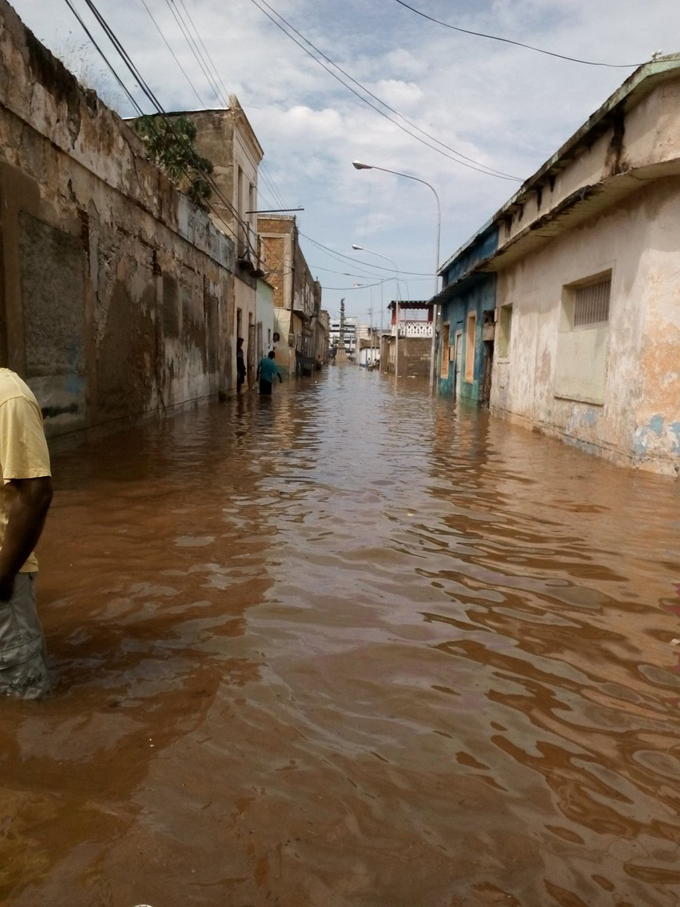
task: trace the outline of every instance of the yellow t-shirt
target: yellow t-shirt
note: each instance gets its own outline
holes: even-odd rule
[[[51,475],[49,454],[44,432],[41,410],[31,390],[17,374],[7,368],[0,368],[0,547],[3,541],[10,508],[16,491],[10,483],[12,479],[38,478]],[[37,560],[33,552],[21,568],[19,572],[35,572],[38,568]]]

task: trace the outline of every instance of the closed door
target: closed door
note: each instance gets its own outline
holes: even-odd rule
[[[455,337],[455,369],[454,367],[455,376],[454,393],[457,393],[460,386],[461,363],[462,337],[462,331],[457,331]]]

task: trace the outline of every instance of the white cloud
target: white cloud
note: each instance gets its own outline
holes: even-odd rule
[[[355,158],[419,176],[435,186],[442,200],[442,260],[450,256],[513,192],[516,184],[475,173],[420,143],[356,98],[287,37],[249,0],[184,0],[229,93],[237,93],[264,148],[266,166],[287,204],[305,206],[299,220],[303,231],[328,246],[351,255],[350,243],[358,241],[397,260],[404,271],[430,271],[434,256],[434,201],[426,187],[376,171],[355,172],[350,163]],[[525,178],[562,144],[629,74],[632,70],[578,65],[509,45],[444,29],[387,0],[371,3],[361,0],[270,0],[272,6],[348,73],[431,135],[476,161]],[[462,27],[501,35],[560,53],[610,63],[634,63],[647,59],[655,50],[674,51],[667,38],[677,33],[677,0],[496,0],[489,4],[443,0],[416,0],[424,13]],[[139,0],[121,0],[102,11],[168,110],[199,106],[196,97]],[[42,0],[15,0],[19,14],[49,47],[81,33],[65,4],[47,4]],[[146,0],[156,20],[207,106],[218,103],[167,5],[161,0]],[[342,271],[337,262],[311,246],[304,247],[310,264]],[[368,309],[368,300],[360,292],[348,293],[348,311]],[[343,290],[326,293],[325,304],[334,311]],[[423,296],[430,284],[409,282],[412,293]]]

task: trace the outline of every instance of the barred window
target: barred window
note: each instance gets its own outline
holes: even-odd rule
[[[574,292],[573,327],[579,327],[604,323],[608,321],[609,317],[610,294],[611,288],[611,278],[604,281],[576,288]]]

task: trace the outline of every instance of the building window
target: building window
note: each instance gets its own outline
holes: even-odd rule
[[[611,286],[611,277],[606,280],[574,289],[573,310],[573,328],[605,323],[609,318],[609,310]]]
[[[466,343],[465,356],[465,382],[474,382],[474,367],[476,339],[476,313],[470,312],[467,318]]]
[[[557,350],[554,393],[555,397],[600,405],[604,404],[606,381],[611,285],[611,271],[563,287]]]
[[[445,323],[442,327],[441,354],[440,371],[440,378],[445,381],[449,375],[449,355],[450,333],[450,323]]]
[[[498,356],[503,359],[508,358],[510,348],[512,321],[512,304],[502,306],[500,310],[499,323]]]
[[[237,307],[236,314],[236,338],[242,338],[242,309]]]
[[[272,334],[271,329],[267,329],[267,349],[271,351],[272,341]]]

